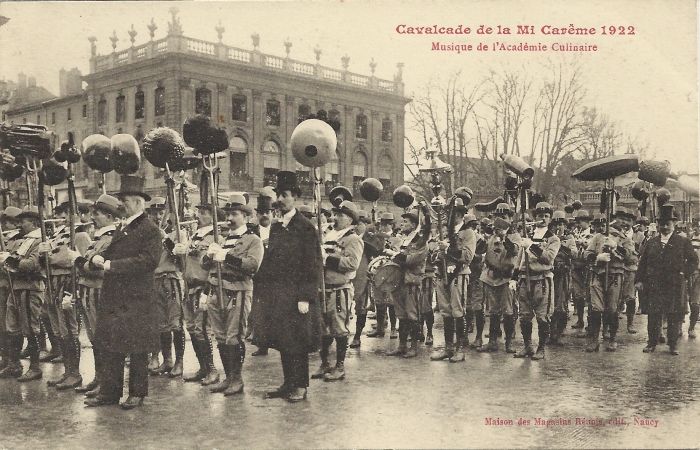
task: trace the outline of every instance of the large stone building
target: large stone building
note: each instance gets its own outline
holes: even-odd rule
[[[241,191],[254,192],[275,181],[277,170],[296,170],[302,183],[307,183],[305,193],[310,194],[309,169],[295,162],[288,144],[293,130],[300,120],[321,110],[342,124],[338,135],[337,159],[322,168],[321,175],[326,184],[326,191],[338,183],[354,188],[359,199],[358,185],[366,177],[379,178],[385,187],[384,201],[389,200],[394,187],[403,183],[404,141],[404,105],[411,100],[403,95],[402,64],[397,64],[398,70],[393,80],[382,80],[374,77],[376,63],[370,62],[371,77],[348,72],[349,57],[342,58],[342,70],[320,66],[321,49],[315,49],[317,63],[311,64],[289,58],[292,42],[285,42],[286,58],[259,52],[259,35],[252,35],[253,51],[222,44],[224,29],[218,26],[219,42],[210,43],[185,36],[175,10],[164,39],[155,40],[156,25],[149,24],[150,41],[142,45],[135,45],[136,30],[129,30],[132,47],[117,52],[117,36],[111,36],[113,53],[99,56],[96,52],[95,38],[91,37],[90,73],[82,77],[76,69],[61,72],[61,94],[57,98],[5,111],[6,120],[13,123],[38,122],[47,126],[63,141],[71,131],[78,142],[94,132],[110,136],[119,133],[130,133],[140,141],[153,127],[166,126],[181,132],[184,121],[195,114],[206,114],[228,131],[230,144],[228,156],[220,161],[221,172],[220,191]],[[99,177],[82,163],[77,167],[76,184],[79,197],[94,198],[99,194]],[[163,193],[165,188],[158,170],[144,160],[140,171],[147,177],[147,189],[153,193]],[[111,172],[106,180],[107,190],[118,190],[118,175]]]

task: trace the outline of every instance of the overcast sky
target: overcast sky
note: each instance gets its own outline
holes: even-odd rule
[[[285,56],[284,39],[289,38],[293,44],[290,57],[309,62],[315,61],[313,48],[318,45],[322,49],[321,64],[340,69],[343,54],[350,56],[350,71],[370,75],[370,58],[377,62],[376,77],[392,80],[398,62],[403,62],[406,93],[409,97],[430,80],[459,69],[476,80],[492,68],[507,65],[535,73],[546,58],[559,59],[563,54],[549,51],[541,53],[472,52],[462,53],[430,51],[432,41],[467,44],[507,42],[595,44],[599,51],[581,55],[589,104],[594,105],[620,123],[624,130],[650,143],[658,158],[669,159],[675,171],[698,171],[697,4],[692,0],[640,1],[636,0],[578,1],[569,0],[529,1],[437,1],[365,2],[347,0],[340,2],[289,1],[285,2],[114,2],[0,3],[0,14],[11,20],[0,28],[0,78],[15,80],[20,71],[37,78],[37,82],[58,95],[58,70],[76,67],[85,74],[89,72],[90,36],[97,37],[98,53],[107,54],[112,52],[110,37],[115,29],[119,40],[117,51],[130,47],[128,31],[132,24],[138,32],[136,46],[149,40],[147,25],[153,17],[157,25],[156,40],[166,35],[170,7],[177,6],[185,36],[217,42],[215,27],[219,21],[226,28],[223,43],[252,50],[251,34],[258,32],[261,38],[260,51]],[[421,26],[464,26],[473,29],[468,36],[399,35],[395,30],[398,24]],[[526,39],[522,36],[478,36],[475,31],[481,24],[495,28],[498,24],[515,30],[517,25],[534,25],[537,34]],[[545,36],[539,33],[542,26],[567,27],[571,25],[597,29],[596,36]],[[635,36],[602,36],[602,25],[634,26]]]

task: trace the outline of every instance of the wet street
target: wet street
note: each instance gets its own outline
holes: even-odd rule
[[[84,408],[82,395],[47,388],[45,381],[62,373],[57,364],[43,364],[44,381],[21,384],[11,380],[0,380],[0,448],[204,448],[397,448],[474,447],[617,448],[700,447],[700,393],[700,342],[689,341],[686,332],[679,346],[681,356],[669,356],[667,346],[660,345],[654,354],[644,354],[646,316],[636,316],[637,335],[626,334],[621,320],[620,347],[616,353],[583,354],[584,339],[566,336],[566,347],[548,348],[545,361],[518,360],[505,353],[480,354],[470,350],[464,363],[430,362],[430,348],[421,347],[421,357],[409,360],[384,356],[385,350],[397,346],[398,340],[363,338],[361,350],[348,349],[345,380],[334,384],[312,379],[307,401],[297,404],[263,399],[264,392],[281,385],[282,377],[278,352],[272,351],[265,357],[250,357],[255,347],[248,345],[244,368],[245,394],[226,398],[198,385],[164,377],[150,377],[150,394],[143,407],[129,412],[116,407]],[[92,361],[90,348],[84,348],[81,366],[85,381],[92,379]],[[187,374],[196,370],[196,360],[188,342],[185,367]],[[436,347],[442,344],[442,329],[436,329]],[[318,367],[319,357],[312,355],[311,371]],[[516,339],[518,349],[523,340]]]

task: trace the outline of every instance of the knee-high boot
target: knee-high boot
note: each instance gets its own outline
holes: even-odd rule
[[[330,347],[332,344],[334,339],[333,336],[323,336],[322,338],[320,354],[321,360],[321,365],[317,371],[313,374],[311,376],[312,379],[320,379],[324,378],[325,374],[330,373],[332,369],[329,362]]]
[[[242,368],[245,357],[245,346],[244,342],[239,343],[241,344],[229,346],[230,351],[230,372],[231,382],[225,391],[224,389],[224,396],[229,396],[243,393],[244,385],[241,374],[242,374]]]
[[[62,382],[55,386],[59,390],[63,390],[72,389],[81,385],[82,383],[82,377],[80,373],[80,358],[81,348],[79,339],[75,337],[65,339],[64,348],[64,358],[68,358],[70,362],[67,369],[68,373],[68,377]]]
[[[204,334],[204,339],[199,341],[200,348],[202,353],[202,359],[206,369],[206,373],[201,383],[202,386],[208,386],[219,382],[220,376],[214,362],[213,349],[213,345],[206,331]]]
[[[365,335],[370,338],[383,338],[385,335],[386,308],[387,306],[378,306],[376,313],[376,330],[372,332]]]
[[[230,385],[233,379],[231,371],[233,362],[232,361],[232,351],[229,345],[218,343],[218,348],[223,367],[226,375],[225,379],[220,382],[210,389],[210,392],[215,393],[220,393],[226,391]]]
[[[418,356],[418,350],[419,336],[421,331],[421,327],[419,321],[406,321],[409,328],[409,332],[411,336],[411,346],[402,357],[406,358],[412,358]]]
[[[692,339],[696,337],[695,326],[698,321],[700,314],[700,304],[692,304],[691,302],[690,309],[691,311],[689,319],[688,337]]]
[[[181,377],[183,373],[183,369],[184,361],[183,362],[185,347],[185,335],[183,330],[173,331],[173,341],[175,352],[175,361],[172,369],[169,374],[169,377],[172,378]]]
[[[599,336],[601,327],[602,319],[602,312],[591,311],[589,315],[588,322],[588,340],[585,352],[597,352],[599,349]]]
[[[27,347],[29,348],[30,365],[27,371],[16,380],[22,382],[31,381],[41,379],[43,374],[40,368],[39,353],[40,353],[39,346],[39,341],[37,337],[34,333],[30,333],[27,337],[28,341]]]
[[[503,315],[503,323],[504,331],[506,335],[505,344],[505,349],[506,353],[515,353],[515,351],[512,347],[513,336],[515,333],[515,315]]]
[[[356,348],[360,347],[361,343],[361,338],[363,330],[365,326],[367,317],[366,313],[364,314],[358,314],[356,321],[356,329],[354,337],[352,343],[350,344],[350,348]]]
[[[152,372],[155,374],[162,375],[171,372],[173,368],[172,351],[172,334],[171,330],[166,332],[160,332],[160,342],[161,352],[163,356],[163,361],[157,369]]]
[[[475,320],[475,324],[476,332],[475,339],[471,345],[472,348],[479,348],[483,345],[482,336],[485,323],[485,316],[483,310],[479,310],[474,312]]]
[[[399,322],[399,346],[394,350],[386,353],[387,356],[402,356],[406,354],[407,350],[407,345],[410,325],[408,319],[401,319]]]
[[[65,339],[61,339],[54,344],[52,343],[52,353],[53,351],[54,345],[57,347],[57,352],[63,355],[63,359],[64,373],[57,379],[47,381],[47,386],[54,387],[63,382],[67,379],[69,374],[70,368],[70,358],[67,354],[69,349]],[[40,361],[42,361],[43,357],[42,359],[40,355]]]
[[[446,317],[443,317],[444,326],[445,346],[442,350],[438,352],[431,356],[431,361],[439,361],[443,360],[448,359],[453,356],[454,352],[454,343],[455,323],[455,319],[450,316]]]
[[[523,320],[521,317],[521,324],[520,322],[521,332],[524,342],[524,348],[520,351],[513,356],[519,358],[531,357],[534,353],[531,344],[532,328],[533,326],[531,320]]]
[[[183,376],[183,381],[187,382],[191,382],[200,381],[205,377],[206,373],[206,367],[202,358],[202,352],[201,347],[202,341],[198,340],[195,335],[194,332],[190,332],[191,342],[193,349],[199,364],[199,369],[193,375]]]
[[[538,320],[538,345],[537,349],[535,353],[530,359],[536,360],[540,360],[545,358],[545,345],[548,339],[550,331],[550,323],[544,320]]]
[[[348,337],[344,336],[335,338],[336,346],[336,364],[329,373],[324,375],[324,380],[329,382],[342,380],[345,376],[344,365],[348,344]]]
[[[22,375],[23,369],[21,362],[21,353],[24,340],[23,336],[20,335],[8,334],[7,339],[8,364],[4,369],[0,370],[0,379],[12,378],[16,378]]]

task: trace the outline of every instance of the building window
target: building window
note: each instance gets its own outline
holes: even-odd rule
[[[248,176],[246,163],[247,151],[247,144],[245,140],[238,136],[234,136],[230,142],[230,171],[232,176],[240,178],[244,178]]]
[[[310,168],[305,166],[297,162],[295,164],[295,169],[297,177],[297,180],[300,185],[311,185],[311,177]]]
[[[71,108],[68,108],[67,111],[67,120],[70,121],[72,120],[72,112]]]
[[[54,125],[56,124],[56,113],[54,112],[52,112],[51,117],[51,124]]]
[[[356,152],[353,157],[353,184],[355,192],[359,192],[359,187],[361,183],[367,176],[367,159],[366,155],[362,152]]]
[[[155,115],[160,116],[165,114],[165,89],[162,87],[160,87],[155,90]]]
[[[98,125],[104,125],[106,124],[107,114],[107,103],[106,99],[102,99],[102,100],[98,102]]]
[[[26,124],[27,122],[26,116],[24,119],[23,117],[23,124]]]
[[[85,104],[83,105],[82,106],[82,116],[83,118],[87,118],[87,105]]]
[[[206,116],[211,117],[211,91],[208,89],[203,87],[196,90],[195,93],[195,114],[201,114]]]
[[[392,190],[391,182],[392,174],[392,159],[387,155],[385,155],[380,158],[379,165],[379,180],[381,183],[385,192],[388,192]]]
[[[269,126],[280,126],[280,103],[275,100],[268,100],[266,106],[266,124]]]
[[[41,117],[42,116],[38,115],[37,116],[36,124],[40,125],[41,123]]]
[[[382,123],[382,141],[387,142],[391,142],[392,140],[392,121],[388,120],[384,120]]]
[[[126,110],[125,99],[124,95],[120,94],[116,99],[116,122],[119,123],[125,122],[126,118]]]
[[[280,146],[275,142],[270,140],[265,143],[263,147],[263,159],[264,173],[263,182],[264,186],[272,185],[276,185],[276,175],[280,168]]]
[[[303,104],[305,105],[300,105],[298,108],[298,123],[300,123],[307,119],[311,114],[311,110],[310,106]]]
[[[356,116],[356,138],[367,139],[367,118],[364,114],[360,114]]]
[[[326,164],[325,169],[325,178],[326,192],[328,192],[334,187],[340,184],[340,174],[339,165],[340,157],[336,151],[331,160]]]
[[[246,122],[247,120],[247,97],[244,95],[233,95],[232,100],[232,120]]]
[[[145,95],[143,91],[139,90],[135,95],[135,119],[143,119],[145,115]]]

